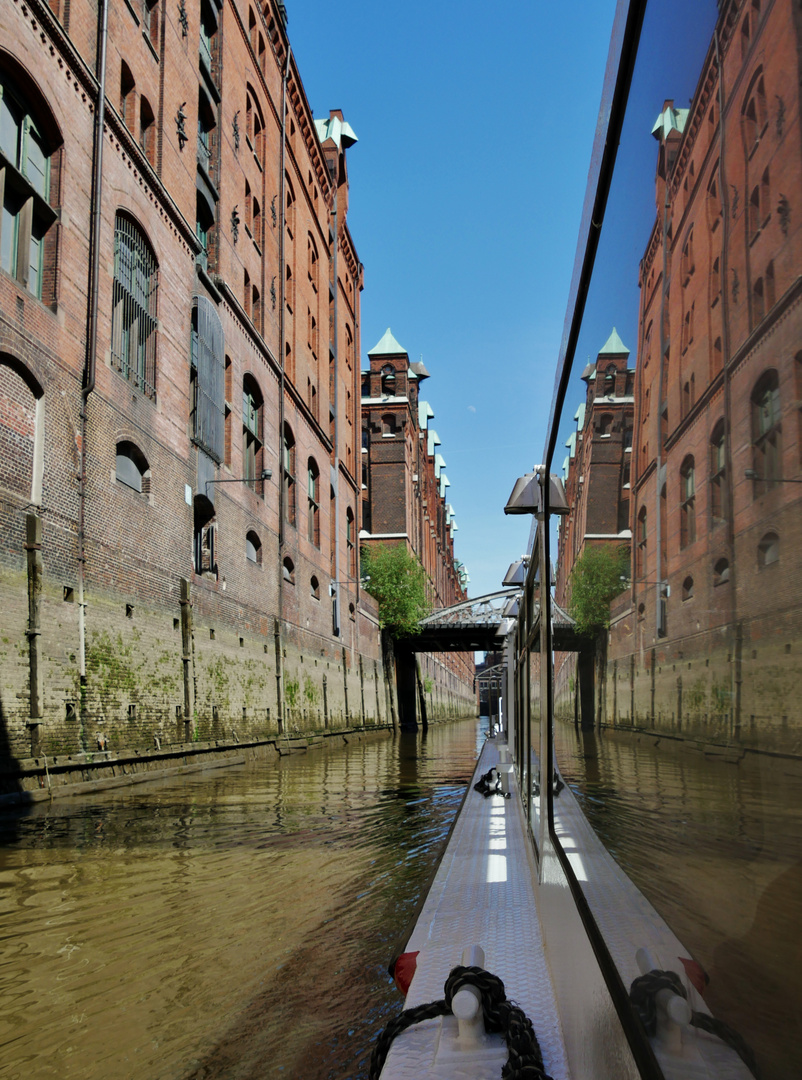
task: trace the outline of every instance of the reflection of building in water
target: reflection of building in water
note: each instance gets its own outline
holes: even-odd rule
[[[689,110],[665,101],[652,131],[658,142],[655,221],[640,267],[641,294],[630,507],[632,586],[613,606],[604,677],[597,687],[597,708],[608,723],[656,724],[716,738],[793,750],[802,715],[795,685],[802,645],[802,487],[793,481],[802,481],[802,257],[799,93],[799,17],[791,0],[766,4],[720,3],[716,30]],[[569,691],[570,663],[562,672],[563,702]]]

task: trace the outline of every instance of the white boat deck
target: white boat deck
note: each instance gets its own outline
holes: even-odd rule
[[[519,1005],[534,1024],[547,1072],[556,1080],[570,1080],[555,998],[545,957],[534,892],[532,858],[519,798],[504,799],[497,795],[486,798],[470,788],[429,894],[406,949],[419,952],[416,971],[406,999],[406,1008],[443,998],[444,984],[450,970],[461,962],[462,949],[479,944],[485,952],[485,969],[503,979],[507,998]],[[485,1062],[473,1053],[466,1064],[437,1052],[442,1020],[423,1021],[396,1038],[382,1073],[382,1080],[497,1080],[501,1071],[498,1056]],[[499,755],[494,740],[485,743],[472,783],[498,763]]]
[[[503,980],[507,998],[521,1007],[534,1025],[547,1073],[555,1080],[571,1080],[557,1004],[544,949],[536,895],[537,873],[519,798],[484,797],[471,787],[481,775],[499,764],[499,746],[491,739],[485,743],[468,792],[433,883],[405,951],[419,952],[416,971],[405,1002],[405,1008],[443,999],[445,980],[453,967],[462,963],[462,950],[479,944],[485,952],[484,968]],[[678,957],[690,955],[634,884],[626,877],[592,831],[569,789],[565,788],[554,811],[557,831],[626,985],[639,974],[635,953],[642,945],[649,948],[656,966],[679,971],[692,1008],[708,1012],[703,1000],[688,982]],[[488,1053],[454,1054],[455,1018],[449,1017],[425,1021],[406,1030],[393,1043],[380,1080],[497,1080],[507,1055],[500,1036],[490,1036]],[[670,1048],[653,1043],[666,1080],[751,1080],[751,1075],[734,1051],[715,1037],[687,1028],[680,1044]]]

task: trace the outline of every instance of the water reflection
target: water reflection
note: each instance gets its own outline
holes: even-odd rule
[[[705,996],[713,1011],[741,1032],[755,1049],[765,1080],[782,1080],[802,1074],[802,1048],[799,1042],[799,1004],[802,999],[802,947],[798,941],[802,918],[802,762],[760,755],[746,755],[738,762],[707,755],[675,741],[635,735],[576,731],[572,725],[556,724],[555,740],[558,762],[599,837],[711,977]]]
[[[475,720],[432,728],[425,739],[386,740],[147,785],[139,789],[35,807],[27,816],[0,817],[0,932],[5,943],[0,968],[0,1033],[5,1076],[84,1078],[251,1077],[359,1078],[365,1075],[373,1037],[402,1004],[385,972],[399,935],[413,915],[473,768],[478,741]]]

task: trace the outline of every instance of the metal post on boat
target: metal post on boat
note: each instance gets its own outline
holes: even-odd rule
[[[655,998],[657,1006],[656,1019],[657,1027],[655,1039],[661,1050],[670,1054],[683,1055],[682,1035],[683,1029],[689,1027],[693,1011],[688,1001],[670,989],[666,988],[657,991]],[[659,966],[648,949],[642,947],[636,951],[636,962],[642,975],[659,970]]]
[[[474,986],[466,986],[459,990],[452,999],[452,1011],[458,1022],[458,1041],[461,1050],[468,1051],[484,1045],[486,1041],[486,1034],[484,1025],[481,994]],[[477,944],[463,949],[462,964],[466,967],[478,967],[484,969],[485,957],[482,947]]]

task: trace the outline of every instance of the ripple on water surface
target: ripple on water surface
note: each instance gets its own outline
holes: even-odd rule
[[[0,816],[0,1002],[0,1051],[3,1076],[76,1080],[302,1077],[306,1080],[356,1080],[365,1076],[373,1038],[403,1003],[386,974],[386,965],[420,901],[472,772],[477,755],[477,720],[433,726],[426,736],[399,737],[144,785],[138,789],[37,806],[25,817]]]

